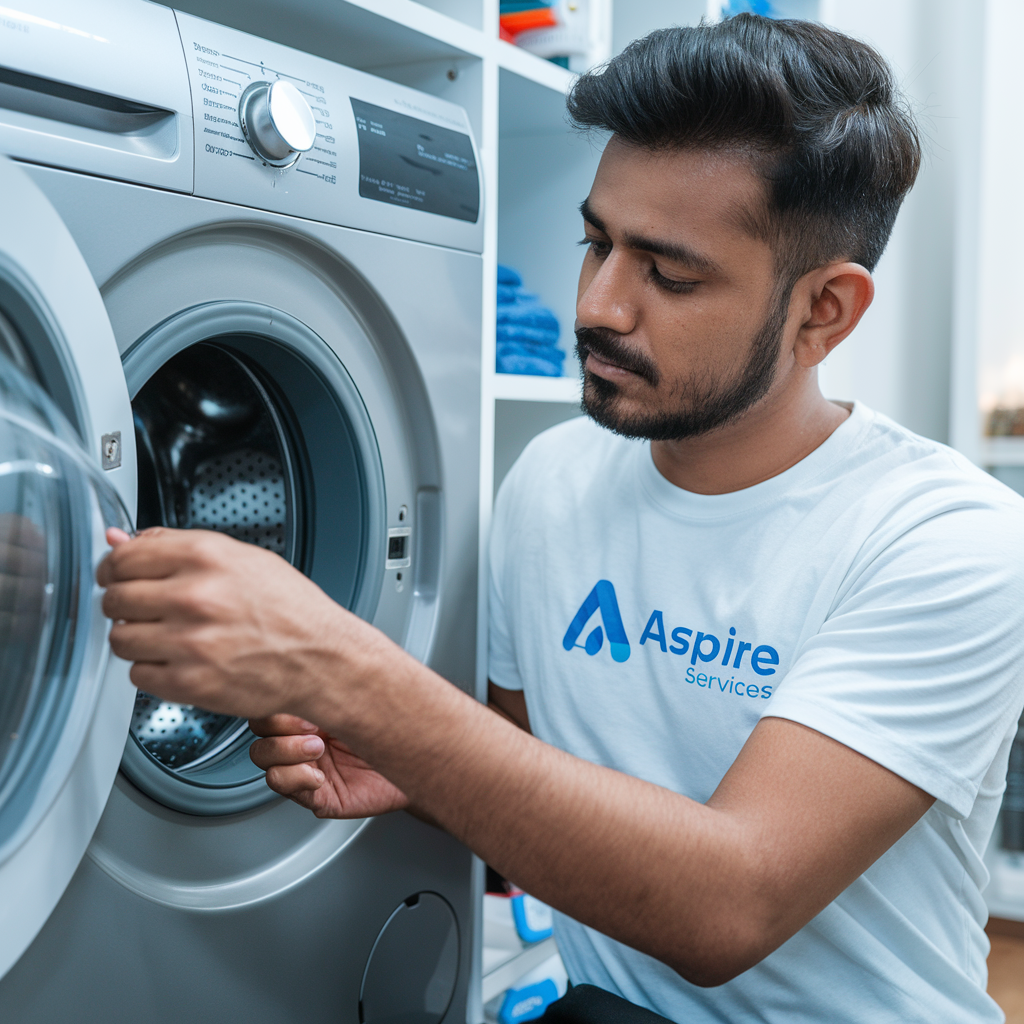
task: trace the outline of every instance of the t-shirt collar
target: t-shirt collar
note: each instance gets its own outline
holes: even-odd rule
[[[780,474],[747,488],[721,494],[703,494],[690,492],[673,484],[663,476],[654,464],[649,441],[640,445],[634,454],[640,485],[651,499],[665,510],[675,515],[692,519],[717,519],[740,515],[773,502],[786,494],[800,489],[855,449],[862,435],[870,425],[874,414],[860,402],[853,402],[850,414],[825,441],[800,461]]]

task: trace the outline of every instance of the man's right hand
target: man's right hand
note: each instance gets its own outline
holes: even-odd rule
[[[250,746],[250,757],[255,764],[266,771],[266,782],[271,789],[310,810],[319,818],[361,818],[408,808],[408,799],[401,791],[339,741],[329,736],[314,725],[292,715],[280,714],[266,718],[250,720],[250,728],[260,738]]]

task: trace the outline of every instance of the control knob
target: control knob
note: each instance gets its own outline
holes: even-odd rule
[[[311,149],[316,139],[315,119],[309,105],[296,87],[287,81],[279,80],[272,82],[264,81],[254,82],[243,92],[239,107],[239,114],[242,131],[250,147],[265,164],[282,168],[292,166],[303,153]]]

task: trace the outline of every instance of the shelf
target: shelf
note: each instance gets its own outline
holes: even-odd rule
[[[1024,437],[987,437],[982,440],[980,455],[980,464],[984,466],[1024,466]]]
[[[548,60],[539,57],[511,43],[499,40],[496,51],[498,66],[563,96],[577,76],[573,73]]]
[[[495,373],[493,377],[493,394],[496,399],[542,402],[558,402],[579,405],[581,397],[580,380],[575,377],[543,377],[523,375]]]
[[[483,29],[483,4],[491,0],[415,0],[421,4],[451,18],[458,20],[476,29]]]
[[[335,0],[331,3],[311,3],[307,0],[249,0],[243,5],[234,0],[175,0],[176,9],[299,49],[360,70],[372,71],[379,67],[471,56],[482,57],[487,41],[479,30],[414,0]],[[436,2],[438,7],[457,8],[466,4]]]
[[[553,936],[525,949],[482,976],[482,1002],[486,1003],[499,994],[512,986],[522,977],[530,971],[539,966],[559,952]]]

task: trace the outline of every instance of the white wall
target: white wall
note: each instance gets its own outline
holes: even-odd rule
[[[695,25],[707,11],[707,0],[614,0],[612,35],[613,53],[621,52],[630,41],[643,36],[656,29],[679,25]]]
[[[821,0],[821,21],[874,45],[893,65],[919,119],[925,151],[921,174],[899,217],[888,248],[876,272],[877,297],[860,326],[828,360],[821,374],[823,391],[832,398],[857,398],[920,433],[946,442],[949,436],[950,374],[958,230],[959,179],[966,171],[976,127],[982,39],[981,4],[978,0]]]

